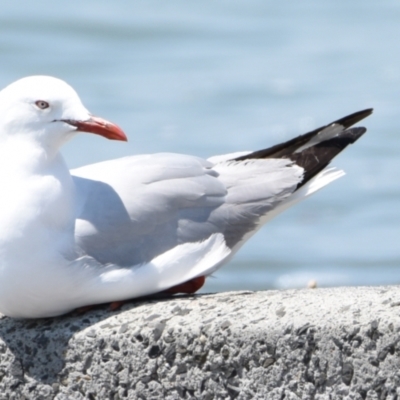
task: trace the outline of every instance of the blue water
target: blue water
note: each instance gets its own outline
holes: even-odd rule
[[[396,0],[384,0],[377,2],[334,0],[321,1],[281,2],[263,0],[229,1],[111,1],[58,2],[40,0],[33,2],[2,1],[0,16],[0,87],[29,74],[50,74],[64,79],[74,86],[87,106],[93,113],[117,122],[129,135],[129,144],[113,142],[83,134],[65,147],[64,154],[71,167],[131,154],[171,151],[205,156],[266,147],[363,108],[374,107],[376,112],[364,122],[369,131],[361,140],[338,157],[334,164],[346,170],[347,175],[311,198],[280,216],[254,236],[233,260],[208,281],[204,291],[216,290],[303,287],[313,278],[320,286],[366,284],[400,283],[400,45],[400,3]]]

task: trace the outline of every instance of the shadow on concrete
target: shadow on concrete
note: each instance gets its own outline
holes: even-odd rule
[[[12,375],[17,384],[24,382],[24,376],[27,375],[39,382],[50,385],[60,380],[60,373],[64,367],[68,344],[73,335],[91,326],[118,314],[126,310],[143,306],[151,302],[165,302],[185,298],[204,297],[204,293],[197,295],[190,295],[172,296],[158,295],[146,298],[136,299],[128,302],[122,311],[110,311],[107,305],[101,305],[83,314],[79,314],[76,312],[55,318],[27,320],[20,320],[4,317],[0,321],[0,339],[5,343],[0,345],[0,354],[1,364],[10,366],[8,372]]]

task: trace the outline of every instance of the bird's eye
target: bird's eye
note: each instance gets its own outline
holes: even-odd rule
[[[44,109],[50,108],[49,107],[49,103],[45,101],[41,100],[39,100],[35,102],[35,104],[38,108],[43,110]]]

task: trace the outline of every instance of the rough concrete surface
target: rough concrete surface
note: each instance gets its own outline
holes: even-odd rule
[[[79,315],[70,315],[54,319],[32,320],[15,320],[4,317],[0,320],[0,399],[7,399],[210,399],[400,399],[400,291],[398,287],[362,287],[258,292],[237,292],[131,302],[115,313],[104,307]]]

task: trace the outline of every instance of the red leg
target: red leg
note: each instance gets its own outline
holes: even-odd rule
[[[96,308],[99,305],[91,305],[87,306],[83,306],[76,309],[75,308],[75,312],[80,313],[78,314],[83,314]]]
[[[188,294],[192,294],[196,292],[204,285],[205,281],[205,277],[201,276],[190,280],[181,284],[175,286],[160,293],[171,294],[171,295],[175,294],[182,293]],[[117,301],[111,302],[109,307],[111,311],[115,311],[119,309],[119,308],[130,300],[126,300],[124,301]],[[99,306],[97,305],[93,305],[91,306],[86,306],[75,309],[79,313],[84,313]]]
[[[89,311],[93,310],[102,306],[104,306],[104,304],[98,304],[94,305],[91,305],[80,307],[76,309],[75,308],[75,312],[80,313],[78,314],[83,314]],[[117,310],[123,305],[130,300],[125,300],[127,301],[119,301],[111,302],[109,307],[110,311],[115,311]]]
[[[111,302],[109,307],[110,311],[115,311],[121,308],[124,304],[128,302],[130,300],[125,300],[127,301],[117,301]]]
[[[160,293],[173,294],[182,293],[191,294],[196,292],[204,285],[205,281],[205,277],[201,276],[188,281],[182,284],[177,285]],[[124,301],[117,301],[111,302],[110,307],[109,307],[111,311],[116,311],[129,300]]]
[[[204,285],[205,281],[205,276],[201,276],[196,278],[195,278],[181,284],[175,286],[162,292],[163,293],[173,294],[182,293],[191,294],[196,292]]]

